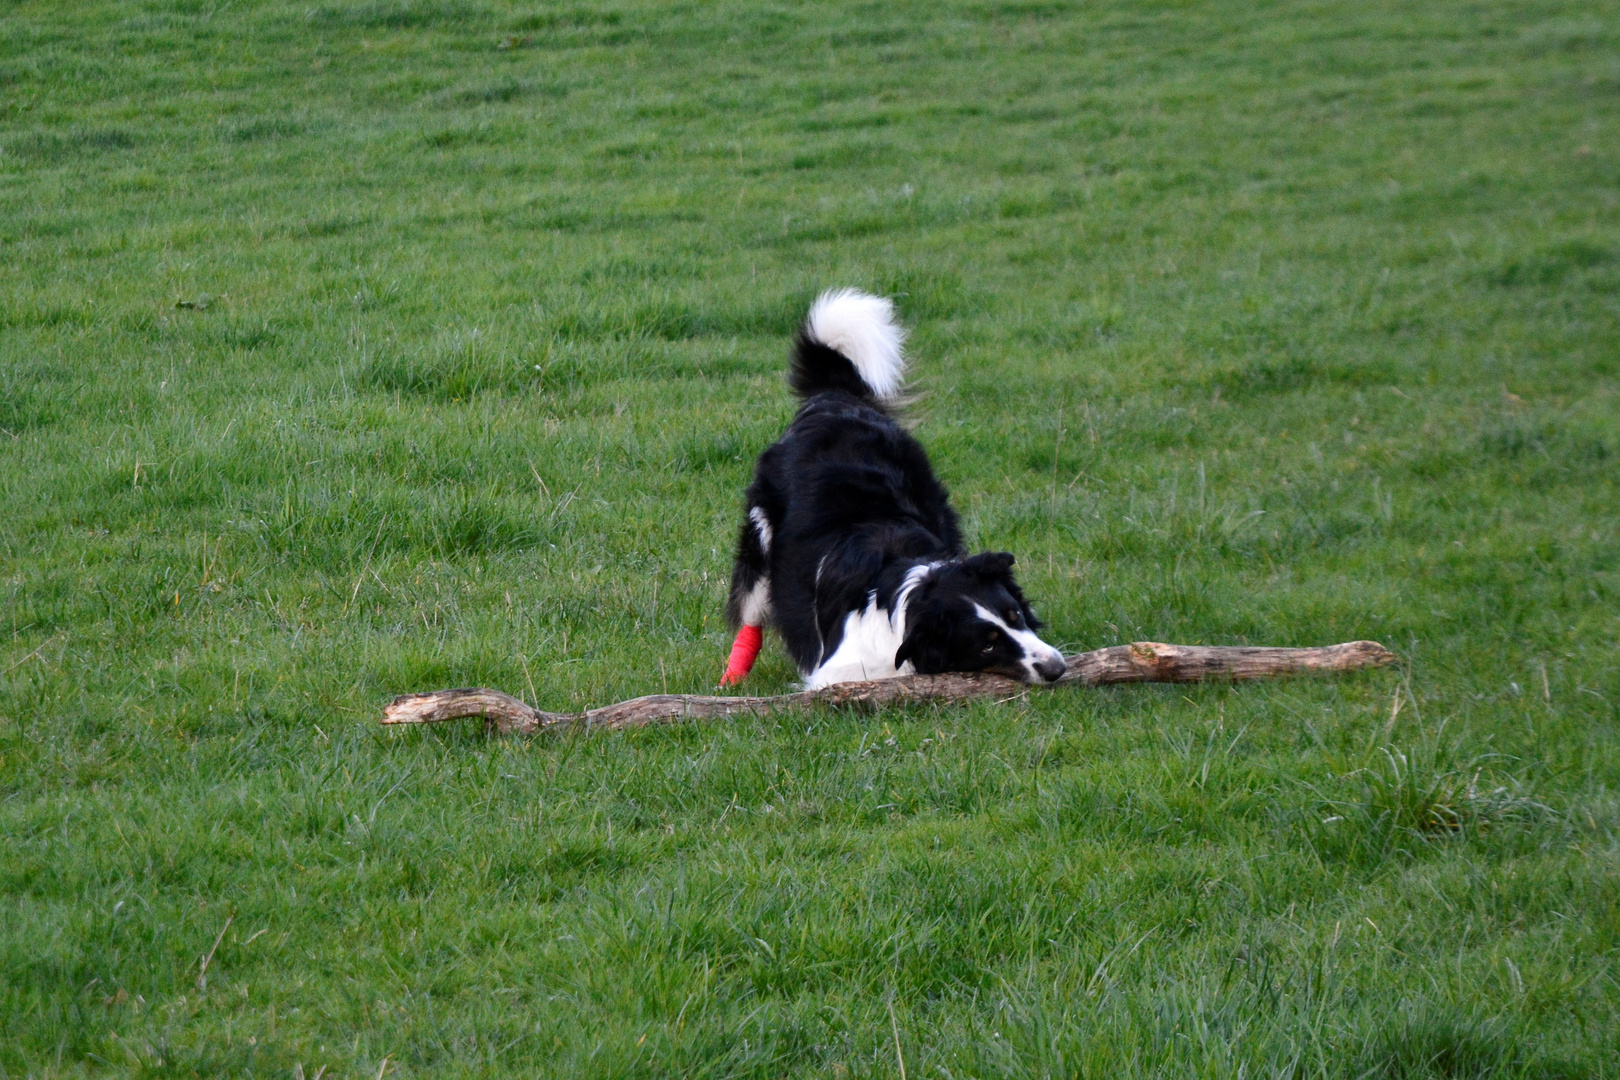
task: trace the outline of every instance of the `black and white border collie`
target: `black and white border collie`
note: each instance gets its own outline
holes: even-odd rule
[[[891,414],[902,390],[904,330],[896,323],[891,301],[854,290],[824,292],[812,306],[794,344],[789,383],[804,402],[784,435],[761,455],[746,500],[727,609],[728,620],[757,646],[760,626],[775,626],[809,688],[917,673],[990,671],[1031,683],[1056,680],[1066,670],[1062,655],[1034,633],[1040,624],[1013,577],[1011,553],[967,554],[956,514],[921,445]],[[726,681],[737,681],[751,657],[737,670],[728,670]]]

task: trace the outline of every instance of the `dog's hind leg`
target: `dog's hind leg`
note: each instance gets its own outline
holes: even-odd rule
[[[753,503],[740,530],[730,592],[726,611],[729,624],[739,629],[726,670],[721,679],[721,685],[732,685],[741,681],[751,669],[762,644],[762,629],[770,615],[770,551],[773,528],[763,507]]]
[[[772,534],[771,525],[762,507],[755,505],[750,507],[748,517],[740,529],[726,613],[729,624],[734,627],[741,625],[763,626],[768,620],[770,612],[769,577],[770,563],[769,553]]]

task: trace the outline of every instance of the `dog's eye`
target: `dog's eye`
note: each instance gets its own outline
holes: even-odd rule
[[[1015,609],[1009,609],[1005,614],[1005,620],[1010,626],[1019,627],[1022,625],[1022,616],[1020,612]]]

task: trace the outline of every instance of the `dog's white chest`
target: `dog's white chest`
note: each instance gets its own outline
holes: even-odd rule
[[[897,667],[893,661],[904,639],[904,618],[892,619],[890,610],[877,606],[874,599],[863,611],[849,613],[845,619],[842,637],[834,653],[805,679],[806,689],[817,689],[840,682],[886,679],[913,673],[910,662]]]

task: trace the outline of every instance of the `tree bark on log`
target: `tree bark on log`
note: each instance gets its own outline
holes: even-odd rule
[[[578,713],[546,712],[493,688],[453,689],[399,696],[385,709],[384,725],[429,723],[482,716],[489,728],[503,734],[536,734],[576,728],[613,730],[694,719],[763,715],[817,704],[871,706],[916,702],[1015,697],[1042,688],[990,673],[956,673],[837,684],[818,690],[763,697],[653,694]],[[1304,672],[1342,672],[1391,664],[1397,657],[1382,645],[1371,641],[1357,641],[1323,647],[1291,648],[1233,646],[1191,646],[1138,642],[1068,656],[1067,671],[1054,685],[1094,686],[1147,682],[1181,683],[1250,680]]]

